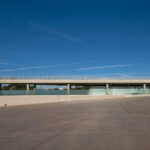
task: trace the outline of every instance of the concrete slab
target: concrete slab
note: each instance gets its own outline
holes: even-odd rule
[[[6,107],[0,107],[0,150],[68,150],[127,150],[142,150],[140,149],[149,150],[150,148],[150,97],[126,97],[128,98],[123,98],[102,100],[65,102],[58,103],[44,104],[22,106]]]

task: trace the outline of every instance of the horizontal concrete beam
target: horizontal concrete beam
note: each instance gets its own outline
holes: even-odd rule
[[[25,83],[34,84],[44,84],[59,85],[67,85],[68,83],[73,84],[108,84],[106,83],[113,84],[150,84],[150,80],[0,80],[0,84],[6,84],[17,83],[15,84],[20,83],[22,83],[27,84]]]

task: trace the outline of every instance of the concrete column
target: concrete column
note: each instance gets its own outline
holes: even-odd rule
[[[146,94],[146,84],[143,84],[144,94]]]
[[[71,86],[69,82],[67,85],[67,91],[70,91],[71,90]]]
[[[33,89],[34,90],[36,90],[36,84],[34,84]]]
[[[109,95],[109,84],[107,82],[106,87],[106,95]]]
[[[26,86],[26,90],[29,91],[30,89],[30,84],[27,83]]]

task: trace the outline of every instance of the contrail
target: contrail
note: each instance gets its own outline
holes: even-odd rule
[[[10,65],[10,66],[16,66],[20,64],[9,63],[9,62],[2,62],[0,61],[0,65]],[[1,60],[1,59],[0,59]]]
[[[0,58],[0,61],[6,61],[6,59],[2,58]]]
[[[101,69],[114,68],[119,68],[124,67],[133,66],[133,64],[125,64],[123,65],[115,65],[101,66],[97,66],[84,68],[74,69],[76,70],[80,70],[78,71],[83,70],[92,70]]]
[[[60,67],[65,66],[78,65],[85,63],[90,63],[94,61],[88,61],[86,62],[73,63],[67,64],[62,64],[52,65],[38,66],[25,67],[12,69],[8,69],[0,70],[0,72],[7,72],[20,71],[27,70],[36,69],[40,69],[54,67]]]
[[[29,22],[32,27],[33,25],[33,27],[41,30],[48,33],[48,34],[52,34],[57,36],[58,37],[65,39],[72,42],[82,42],[82,40],[78,38],[76,38],[67,34],[61,32],[54,29],[53,28],[40,25],[38,23],[32,22],[31,21]]]

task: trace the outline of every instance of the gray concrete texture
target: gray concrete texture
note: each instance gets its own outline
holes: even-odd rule
[[[78,101],[82,100],[82,101],[99,99],[103,99],[112,98],[112,97],[114,98],[118,98],[128,96],[126,95],[112,95],[114,96],[110,95],[10,95],[8,96],[0,96],[0,107],[1,107],[5,105],[10,106],[23,105],[38,104],[47,103],[62,102],[66,101],[67,102],[74,101]],[[145,95],[143,96],[147,96],[149,95]]]
[[[125,97],[127,98],[109,99],[105,99],[88,101],[65,102],[46,104],[30,105],[26,106],[0,107],[0,150],[150,150],[150,97]]]
[[[47,84],[62,85],[67,85],[68,83],[71,84],[107,84],[105,83],[112,84],[145,84],[143,83],[148,84],[150,84],[150,80],[134,80],[136,79],[131,80],[131,79],[129,80],[125,79],[127,80],[116,79],[118,80],[112,79],[107,80],[109,79],[97,80],[98,79],[92,80],[71,80],[67,79],[63,80],[64,79],[52,80],[44,80],[40,79],[42,80],[36,79],[38,80],[34,79],[36,80],[30,79],[32,80],[28,79],[25,80],[21,79],[8,79],[10,80],[1,79],[0,82],[0,84],[13,83],[19,83],[17,84],[21,83],[34,84]]]

